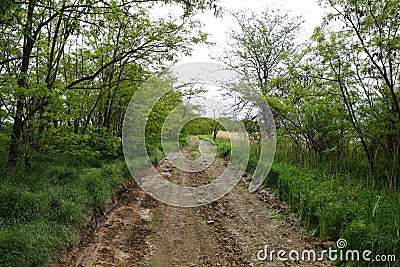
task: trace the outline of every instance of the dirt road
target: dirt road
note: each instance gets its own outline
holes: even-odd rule
[[[221,199],[208,205],[194,208],[182,208],[165,205],[153,199],[140,189],[131,178],[120,191],[112,209],[107,213],[105,222],[101,223],[87,243],[63,253],[57,266],[89,267],[94,266],[146,266],[151,267],[188,266],[330,266],[328,261],[315,262],[311,261],[279,261],[275,252],[273,259],[261,259],[265,255],[259,251],[268,246],[268,253],[282,249],[286,251],[295,250],[300,252],[311,249],[322,250],[301,226],[293,214],[289,213],[287,207],[276,198],[271,190],[263,189],[251,195],[246,189],[247,177],[243,177],[242,181],[227,195]],[[197,173],[184,172],[177,169],[166,159],[157,168],[164,177],[177,184],[188,186],[196,186],[208,183],[220,174],[225,168],[225,161],[217,158],[208,169]]]

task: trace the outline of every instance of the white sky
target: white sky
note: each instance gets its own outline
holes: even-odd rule
[[[274,9],[279,9],[287,12],[292,16],[297,16],[302,15],[304,22],[302,27],[300,39],[305,41],[309,39],[315,27],[319,26],[326,11],[318,6],[318,0],[219,0],[218,5],[224,9],[222,17],[215,17],[212,11],[206,11],[195,16],[195,18],[201,21],[204,25],[203,31],[210,34],[209,40],[216,45],[198,45],[193,47],[192,56],[182,57],[176,65],[199,62],[207,62],[222,63],[212,58],[218,58],[227,47],[229,39],[229,32],[238,28],[236,21],[227,11],[237,12],[247,10],[260,14],[267,6],[269,10]],[[164,16],[169,13],[178,18],[182,13],[182,9],[175,6],[164,6],[152,9],[151,13],[154,16]],[[207,99],[212,99],[223,102],[222,91],[217,91],[214,87],[206,86],[208,92],[204,94]],[[233,99],[225,100],[226,105],[233,104]]]
[[[294,16],[302,15],[305,21],[303,27],[301,36],[305,41],[312,33],[314,28],[320,25],[325,12],[317,3],[318,0],[219,0],[219,6],[230,11],[236,12],[248,9],[257,13],[261,13],[265,6],[271,9],[279,9],[287,11]],[[228,33],[238,27],[234,19],[225,11],[222,18],[216,18],[210,11],[199,14],[195,17],[204,23],[204,31],[210,34],[209,40],[216,43],[212,46],[201,45],[195,46],[191,56],[181,58],[179,64],[195,62],[217,62],[211,58],[218,57],[222,52],[226,46],[229,39],[229,35]]]

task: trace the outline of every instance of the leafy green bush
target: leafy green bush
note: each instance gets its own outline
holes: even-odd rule
[[[115,157],[121,154],[121,138],[115,136],[111,133],[104,131],[100,133],[94,132],[90,133],[90,145],[91,149],[98,152],[103,156],[111,156]]]
[[[222,138],[218,138],[214,141],[208,137],[212,137],[211,136],[203,135],[205,136],[200,136],[201,141],[202,140],[206,140],[216,145],[217,149],[217,155],[220,157],[225,157],[230,158],[231,152],[231,144],[229,140],[230,139]],[[246,171],[253,174],[256,168],[259,163],[259,159],[260,151],[259,146],[255,144],[251,144],[250,146],[249,157],[246,169]]]
[[[157,165],[160,161],[161,159],[165,157],[165,156],[162,150],[161,145],[147,145],[147,149],[148,157],[149,157],[152,164]]]
[[[217,147],[217,152],[218,156],[223,157],[228,157],[229,159],[231,152],[231,145],[232,144],[228,143],[217,141],[215,143]]]
[[[246,169],[246,171],[250,173],[254,173],[258,164],[259,164],[260,150],[258,145],[252,144],[251,146],[250,144],[249,158],[248,163]]]
[[[79,134],[72,133],[70,127],[66,126],[60,126],[46,131],[45,135],[42,139],[42,148],[44,151],[68,154],[76,156],[87,156],[92,157],[107,156],[111,156],[115,157],[121,154],[121,139],[108,132],[103,130],[91,131],[85,134]]]
[[[179,146],[182,147],[189,145],[189,137],[186,135],[180,135],[179,138]]]

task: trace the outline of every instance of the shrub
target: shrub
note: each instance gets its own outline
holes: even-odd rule
[[[226,143],[216,142],[215,143],[217,147],[217,152],[218,156],[222,157],[226,157],[229,158],[231,153],[231,147],[230,143]]]
[[[59,127],[50,129],[43,138],[42,148],[44,151],[51,152],[62,153],[77,156],[99,157],[100,156],[111,156],[115,157],[121,154],[121,139],[103,129],[99,129],[83,134],[77,133],[79,134],[72,133],[70,127],[66,126],[59,126]]]
[[[163,154],[162,148],[158,145],[148,145],[147,148],[148,157],[149,157],[152,164],[157,165],[160,161],[161,159],[165,157],[164,152]]]

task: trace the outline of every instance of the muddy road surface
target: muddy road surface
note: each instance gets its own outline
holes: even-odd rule
[[[170,206],[159,202],[150,197],[137,185],[133,179],[129,179],[119,191],[111,208],[106,214],[104,221],[97,226],[93,234],[82,237],[85,241],[63,252],[60,257],[56,266],[87,267],[135,266],[161,267],[180,266],[184,267],[197,266],[330,266],[329,261],[315,261],[306,259],[301,261],[301,253],[306,250],[320,251],[324,248],[309,235],[295,216],[289,212],[287,206],[276,198],[272,190],[262,188],[252,195],[246,190],[249,176],[245,175],[242,179],[228,195],[210,204],[193,208],[183,208]],[[174,183],[186,186],[196,186],[209,183],[221,174],[226,166],[225,160],[216,158],[208,169],[198,172],[185,172],[176,168],[167,158],[157,168],[164,178]],[[286,258],[291,250],[299,251],[299,260],[282,261],[278,259],[277,250],[287,251]],[[193,151],[187,150],[187,156],[195,156]],[[270,258],[272,250],[276,251]],[[264,254],[266,247],[268,256]]]

